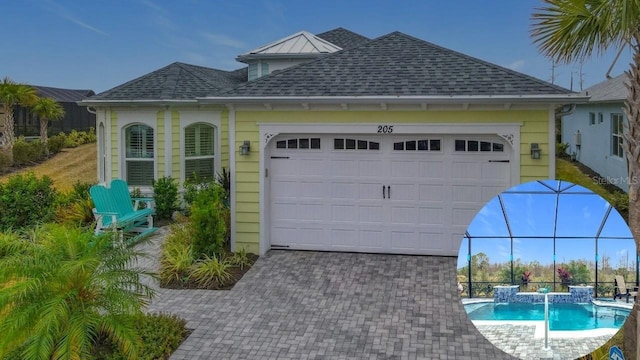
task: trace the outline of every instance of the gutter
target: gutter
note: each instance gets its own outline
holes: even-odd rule
[[[80,101],[76,102],[77,105],[82,106],[90,107],[109,106],[115,106],[119,105],[124,106],[150,106],[165,105],[188,104],[196,104],[200,103],[196,100],[170,100],[162,99],[140,100],[95,100],[87,99]]]

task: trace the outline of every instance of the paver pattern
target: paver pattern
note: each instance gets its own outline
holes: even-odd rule
[[[157,296],[149,307],[150,311],[176,314],[187,320],[187,327],[194,330],[173,355],[172,359],[498,359],[513,359],[491,344],[474,326],[468,318],[457,295],[454,257],[411,256],[291,251],[271,251],[262,257],[233,289],[224,291],[158,289]],[[162,229],[140,247],[153,255],[143,261],[143,265],[157,270],[157,254],[166,230]],[[549,355],[526,350],[527,358],[563,358],[561,354]],[[511,332],[507,329],[497,329],[506,337]],[[527,348],[525,336],[522,343]]]

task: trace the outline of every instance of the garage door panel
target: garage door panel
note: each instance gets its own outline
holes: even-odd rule
[[[272,160],[267,164],[269,172],[271,244],[295,249],[441,255],[456,256],[460,242],[469,223],[483,205],[510,184],[510,148],[504,147],[505,151],[493,153],[472,152],[474,148],[469,146],[481,141],[466,140],[465,151],[455,150],[454,137],[444,135],[436,151],[423,150],[419,151],[409,148],[394,150],[394,142],[403,142],[404,136],[370,138],[380,143],[373,148],[348,149],[346,141],[342,148],[319,151],[299,149],[272,149],[271,156],[289,158]],[[334,140],[345,136],[321,135],[323,144],[335,144]],[[415,142],[416,137],[407,138],[405,142]],[[358,136],[364,142],[367,135]]]

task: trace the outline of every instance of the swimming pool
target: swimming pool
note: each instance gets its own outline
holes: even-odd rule
[[[549,306],[549,329],[553,331],[584,330],[607,328],[619,329],[630,314],[630,310],[621,308],[600,306],[590,304],[577,304],[553,303]],[[471,320],[495,320],[499,321],[544,320],[544,304],[538,303],[500,303],[487,302],[483,303],[465,304],[465,309]]]

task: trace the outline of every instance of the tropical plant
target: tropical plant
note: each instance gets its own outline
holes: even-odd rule
[[[178,186],[175,180],[169,176],[163,177],[153,181],[153,189],[155,205],[155,214],[158,219],[170,219],[174,211],[178,210]]]
[[[628,91],[624,110],[629,126],[625,129],[623,146],[628,163],[629,179],[640,179],[640,0],[544,0],[545,6],[537,9],[532,16],[533,23],[531,33],[541,52],[555,61],[568,63],[586,59],[595,54],[601,55],[610,49],[621,50],[628,46],[633,51],[629,69],[626,73],[628,82]],[[629,227],[636,241],[636,248],[640,248],[640,182],[635,181],[629,183]],[[638,306],[637,302],[626,324],[624,338],[626,354],[640,354],[640,349],[636,334]]]
[[[40,118],[40,141],[45,147],[45,156],[49,155],[47,144],[48,144],[48,135],[47,128],[49,120],[55,121],[63,118],[65,114],[63,107],[55,100],[51,98],[43,97],[38,99],[30,105],[30,111],[35,115]]]
[[[18,105],[29,106],[38,99],[35,88],[25,84],[17,83],[6,77],[0,83],[0,102],[3,108],[4,116],[3,131],[0,132],[0,146],[4,145],[5,151],[5,155],[9,157],[9,163],[13,165],[13,145],[15,140],[14,123],[14,116],[13,112],[14,106]]]
[[[77,359],[89,357],[97,338],[108,337],[128,358],[136,358],[141,339],[135,329],[135,322],[132,315],[139,314],[153,296],[153,290],[141,282],[142,275],[152,275],[133,265],[136,258],[142,254],[131,248],[112,245],[115,234],[96,236],[81,229],[50,224],[16,240],[0,260],[0,344],[0,359],[11,349],[21,348],[20,359]]]
[[[231,278],[231,274],[229,271],[231,265],[227,260],[222,260],[216,255],[208,256],[210,255],[205,255],[202,259],[198,260],[192,267],[190,274],[194,281],[200,286],[205,288],[213,285],[224,286],[227,281]]]
[[[17,229],[34,225],[48,221],[53,215],[57,191],[53,187],[53,182],[49,177],[45,176],[41,178],[37,177],[32,173],[12,175],[5,184],[0,184],[0,231],[12,228]]]
[[[247,252],[245,248],[240,248],[234,252],[232,256],[229,257],[229,261],[233,266],[237,266],[238,267],[242,270],[246,267],[250,266],[254,263],[253,262],[249,257]]]
[[[202,254],[211,256],[220,254],[224,251],[225,239],[225,235],[227,232],[225,216],[226,209],[223,203],[224,191],[220,185],[215,185],[205,189],[201,189],[198,194],[190,209],[191,213],[190,217],[193,231],[193,240],[194,252],[199,255]]]
[[[563,284],[567,284],[571,281],[572,277],[570,272],[566,269],[562,267],[558,267],[557,270],[558,276],[560,277],[561,281]]]
[[[160,262],[159,274],[161,284],[167,285],[175,281],[182,282],[188,280],[190,269],[194,261],[194,254],[193,247],[191,243],[192,235],[193,231],[189,222],[181,222],[170,226],[170,231],[166,238],[162,248],[162,252]]]

